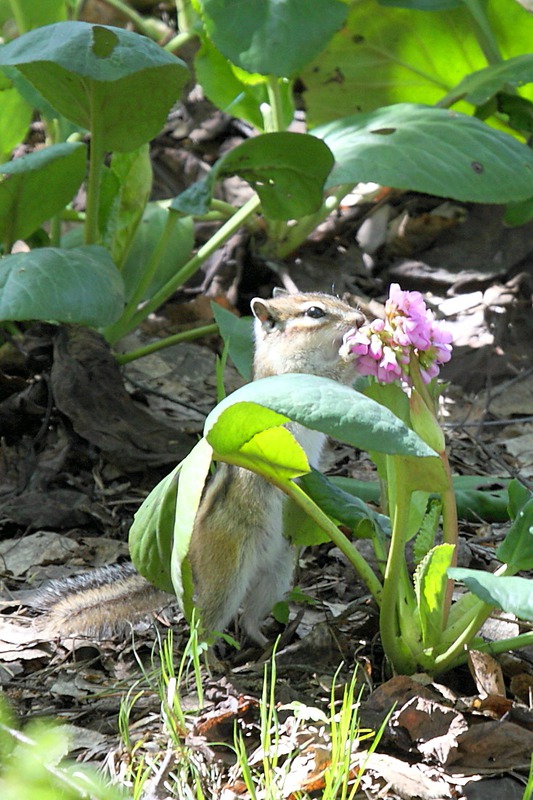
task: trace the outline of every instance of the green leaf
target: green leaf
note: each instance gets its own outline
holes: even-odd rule
[[[327,182],[328,186],[365,181],[372,181],[399,189],[407,189],[470,202],[501,203],[526,199],[531,196],[533,177],[533,151],[510,136],[491,128],[479,120],[454,111],[406,103],[381,109],[373,113],[356,115],[314,129],[313,134],[325,141],[335,155],[336,165]]]
[[[25,139],[32,116],[32,108],[21,96],[10,80],[0,72],[0,163],[9,157],[15,146]]]
[[[533,569],[533,496],[532,496],[519,511],[511,525],[504,539],[496,551],[496,557],[501,561],[509,566],[514,571]]]
[[[191,618],[193,603],[193,587],[191,567],[187,557],[197,512],[200,504],[206,480],[208,476],[213,454],[212,448],[205,439],[201,439],[191,452],[182,462],[179,476],[177,498],[173,530],[173,543],[170,563],[173,588],[182,611],[189,621]]]
[[[34,0],[17,0],[11,4],[20,35],[34,28],[66,20],[67,16],[65,0],[39,0],[39,3]]]
[[[416,564],[420,563],[433,547],[442,509],[442,503],[436,499],[431,499],[428,505],[427,510],[413,544],[413,557]]]
[[[322,204],[324,184],[334,164],[334,159],[328,148],[322,141],[317,148],[317,138],[304,134],[281,132],[261,135],[247,140],[224,156],[215,166],[217,177],[236,174],[246,180],[259,195],[265,215],[273,219],[296,219],[317,211]]]
[[[156,586],[164,591],[174,592],[171,571],[171,560],[177,493],[178,477],[183,461],[178,466],[154,487],[136,513],[129,534],[129,548],[133,564],[139,573]]]
[[[213,168],[208,176],[194,183],[182,192],[171,201],[169,208],[184,215],[199,216],[206,214],[209,210],[213,193],[215,181],[217,176]]]
[[[208,431],[206,438],[213,448],[216,458],[253,470],[277,482],[282,482],[301,475],[309,471],[309,465],[304,451],[288,430],[282,426],[288,421],[287,417],[251,402],[241,402],[225,408]]]
[[[161,239],[168,219],[169,211],[157,202],[148,203],[137,229],[132,243],[121,271],[124,279],[126,290],[126,299],[129,300],[139,283],[150,258]],[[194,232],[193,221],[190,216],[185,216],[176,222],[160,260],[155,274],[145,293],[144,299],[150,298],[189,260],[194,246]]]
[[[93,25],[82,22],[63,22],[35,29],[6,45],[0,50],[0,65],[16,66],[49,103],[68,119],[89,130],[97,129],[101,133],[103,146],[110,150],[125,152],[136,149],[156,135],[164,124],[168,111],[176,101],[189,73],[185,64],[145,37],[122,29]]]
[[[528,199],[518,203],[511,203],[507,205],[504,218],[504,224],[510,227],[517,227],[525,224],[533,219],[533,196]]]
[[[462,2],[454,9],[447,8],[429,13],[402,8],[386,7],[374,0],[359,0],[351,5],[347,22],[343,30],[332,38],[323,52],[301,72],[301,77],[306,89],[304,94],[308,121],[315,125],[356,112],[367,112],[380,107],[404,102],[436,104],[466,76],[485,67],[487,62],[480,46],[474,20]],[[533,17],[514,0],[486,0],[483,5],[504,60],[521,54],[530,53],[533,36]],[[533,87],[528,86],[520,91],[527,97],[533,97]]]
[[[531,579],[519,577],[504,577],[470,569],[460,568],[449,568],[448,575],[453,579],[463,582],[470,591],[486,603],[499,608],[506,612],[516,615],[519,619],[533,621],[533,587]]]
[[[71,200],[78,189],[85,175],[87,151],[83,143],[64,143],[54,145],[28,154],[0,166],[0,173],[6,176],[0,184],[0,236],[4,242],[9,243],[28,237],[44,222],[57,213]]]
[[[447,9],[451,9],[460,8],[462,4],[462,0],[378,0],[379,4],[383,6],[389,6],[413,10],[436,11]]]
[[[195,57],[195,74],[206,95],[216,106],[229,115],[245,120],[258,129],[262,131],[264,122],[260,107],[262,103],[268,102],[268,94],[265,79],[261,76],[257,76],[261,82],[253,82],[243,79],[243,72],[230,63],[208,39],[204,39],[200,48]]]
[[[501,63],[491,65],[468,75],[450,92],[446,96],[442,101],[444,105],[450,105],[460,99],[465,99],[474,105],[479,106],[487,102],[499,92],[509,86],[518,87],[533,82],[533,54],[529,53],[511,58]]]
[[[423,441],[389,410],[349,387],[332,380],[312,375],[296,374],[286,374],[257,380],[237,390],[222,401],[208,416],[205,425],[205,433],[209,432],[222,412],[231,405],[245,401],[260,404],[312,429],[319,430],[337,439],[365,450],[418,456],[426,458],[436,454]]]
[[[245,3],[240,0],[201,0],[204,22],[208,35],[223,55],[235,64],[249,72],[288,77],[295,75],[324,48],[333,33],[340,28],[346,16],[347,6],[336,0],[249,0]]]
[[[217,303],[212,302],[211,307],[221,335],[228,349],[228,353],[239,373],[246,381],[250,381],[252,376],[252,367],[254,346],[253,341],[253,322],[251,317],[238,317]]]
[[[390,535],[391,529],[390,521],[388,517],[373,510],[365,503],[354,495],[344,491],[330,479],[314,469],[311,472],[301,477],[299,482],[303,489],[326,514],[341,524],[355,531],[363,520],[369,520],[376,532],[385,535]]]
[[[529,501],[532,497],[531,491],[518,480],[512,480],[509,485],[508,490],[509,497],[508,508],[508,515],[510,519],[516,519],[519,513]]]
[[[439,643],[443,625],[443,609],[448,579],[447,571],[452,561],[454,550],[454,546],[450,544],[442,544],[433,548],[418,565],[414,575],[414,583],[422,635],[423,647],[428,648],[433,647]]]
[[[104,174],[100,197],[100,229],[102,233],[102,244],[108,248],[116,265],[120,268],[129,249],[149,198],[152,186],[152,172],[149,145],[145,144],[136,150],[126,153],[114,153],[109,167]],[[108,182],[104,179],[108,175]]]
[[[17,321],[34,319],[83,324],[98,327],[112,323],[122,314],[124,305],[123,280],[106,250],[98,246],[84,246],[73,249],[43,248],[29,252],[6,256],[0,262],[0,319]]]

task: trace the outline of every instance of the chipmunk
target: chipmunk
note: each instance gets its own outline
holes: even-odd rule
[[[240,467],[223,464],[218,468],[201,501],[192,535],[190,553],[197,603],[205,630],[222,632],[242,607],[242,628],[251,639],[263,646],[267,641],[259,627],[275,603],[282,599],[289,589],[294,566],[293,548],[283,534],[283,492],[259,476]],[[255,322],[254,380],[284,373],[308,373],[350,384],[354,376],[353,364],[340,351],[344,335],[364,322],[364,315],[339,298],[323,293],[289,293],[276,289],[271,300],[256,298],[250,302]],[[56,581],[41,591],[36,604],[45,609],[45,624],[48,631],[61,634],[78,633],[102,635],[133,619],[162,607],[171,600],[171,595],[157,589],[136,572],[132,563],[105,567],[77,577]],[[290,422],[288,427],[304,450],[311,465],[319,469],[326,435]]]

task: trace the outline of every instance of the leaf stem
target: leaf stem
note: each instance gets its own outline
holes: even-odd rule
[[[102,126],[101,121],[102,117],[98,102],[99,92],[94,87],[90,95],[90,108],[91,132],[89,170],[87,184],[86,214],[84,232],[84,244],[97,244],[99,240],[99,209],[101,180],[103,169],[104,152]]]
[[[381,608],[380,613],[380,631],[382,644],[386,655],[396,672],[412,674],[416,668],[416,663],[401,638],[401,631],[398,606],[400,585],[402,580],[402,571],[405,566],[404,548],[405,542],[404,532],[407,528],[411,492],[402,486],[396,485],[396,498],[392,520],[392,535],[385,573]],[[401,477],[397,473],[396,482],[401,481]],[[388,458],[389,464],[393,460]]]
[[[218,333],[218,325],[214,323],[212,324],[198,327],[169,336],[127,353],[116,353],[115,358],[118,364],[122,365],[151,354],[167,347],[186,341],[194,340],[205,336]]]
[[[378,605],[381,603],[383,588],[380,582],[361,554],[357,550],[349,539],[344,536],[338,528],[304,491],[295,481],[289,481],[276,484],[308,514],[330,538],[349,560],[366,585]]]
[[[470,14],[472,27],[475,35],[489,65],[502,63],[503,59],[491,26],[486,14],[485,7],[485,3],[478,0],[461,0]]]
[[[136,311],[123,326],[120,319],[113,328],[108,330],[106,337],[109,342],[113,344],[136,327],[151,313],[168,300],[171,295],[192,276],[205,260],[221,246],[228,239],[257,211],[260,206],[259,196],[254,195],[224,223],[205,245],[199,248],[196,254],[162,287],[151,297],[149,301]]]

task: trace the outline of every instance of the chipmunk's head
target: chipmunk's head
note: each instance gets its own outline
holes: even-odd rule
[[[256,348],[254,362],[254,378],[259,378],[282,373],[306,373],[327,377],[344,382],[352,382],[354,375],[353,365],[339,353],[345,334],[351,329],[360,327],[366,321],[361,312],[339,298],[323,293],[288,293],[282,290],[275,290],[273,299],[266,300],[255,298],[251,301],[252,311],[256,319],[255,326]]]

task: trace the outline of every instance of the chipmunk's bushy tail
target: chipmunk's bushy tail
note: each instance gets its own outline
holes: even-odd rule
[[[109,565],[71,578],[53,581],[46,587],[37,591],[30,604],[44,613],[36,623],[39,629],[51,636],[64,635],[85,635],[103,639],[127,627],[132,622],[171,603],[173,596],[156,588],[140,575],[131,563]]]

